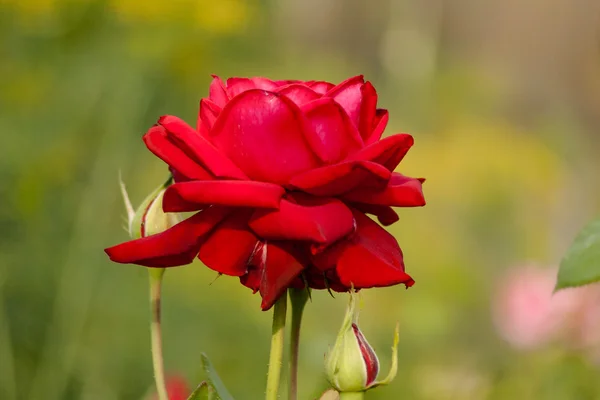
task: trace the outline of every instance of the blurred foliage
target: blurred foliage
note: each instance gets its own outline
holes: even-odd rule
[[[275,78],[344,80],[349,74],[365,73],[380,91],[380,103],[392,112],[388,133],[404,130],[415,134],[416,144],[400,167],[404,174],[426,177],[426,208],[400,210],[401,220],[391,228],[403,247],[408,270],[418,283],[406,292],[400,287],[363,291],[362,328],[384,359],[395,321],[401,325],[399,377],[391,386],[369,392],[369,399],[595,399],[599,397],[598,367],[577,353],[556,347],[524,354],[509,349],[494,333],[489,314],[490,297],[503,269],[531,259],[555,265],[580,227],[600,210],[597,175],[595,120],[572,104],[598,99],[590,91],[571,102],[568,97],[545,98],[542,89],[539,103],[525,103],[527,88],[506,79],[496,63],[490,70],[462,55],[456,34],[435,40],[444,28],[444,19],[419,20],[407,2],[392,1],[389,8],[340,7],[341,2],[304,3],[305,12],[288,16],[292,1],[197,0],[159,1],[111,0],[0,0],[0,120],[3,134],[0,149],[0,399],[141,399],[152,382],[147,322],[146,273],[142,268],[111,264],[101,249],[127,239],[117,178],[120,169],[135,204],[166,177],[165,166],[145,149],[140,137],[159,115],[174,114],[194,122],[199,99],[206,93],[211,73],[227,76],[265,75]],[[198,263],[167,272],[164,307],[166,362],[168,371],[185,375],[193,386],[203,378],[200,354],[205,350],[234,396],[239,399],[261,398],[264,390],[271,314],[259,312],[260,299],[231,278],[219,278]],[[334,341],[347,299],[316,292],[306,310],[300,370],[300,398],[316,398],[327,386],[322,372],[324,352]],[[410,47],[395,40],[404,25],[399,15],[415,18],[424,27]],[[367,39],[353,50],[355,38]],[[311,42],[311,32],[321,40]],[[586,76],[594,83],[599,75]]]

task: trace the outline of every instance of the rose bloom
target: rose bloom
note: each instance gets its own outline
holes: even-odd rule
[[[414,142],[409,134],[399,134],[380,139],[388,121],[388,111],[377,107],[377,94],[373,86],[359,75],[337,85],[326,82],[274,81],[263,78],[229,78],[226,83],[216,76],[211,83],[208,97],[201,100],[196,130],[175,116],[163,116],[143,137],[150,151],[169,165],[175,181],[164,194],[163,207],[165,212],[196,212],[196,214],[161,233],[117,245],[105,250],[113,261],[161,268],[189,264],[197,256],[208,267],[222,274],[240,277],[240,282],[262,296],[262,310],[269,309],[288,287],[322,289],[329,288],[336,291],[404,284],[409,287],[415,282],[405,271],[402,253],[395,238],[365,214],[375,215],[382,225],[390,225],[399,219],[392,207],[423,206],[422,179],[410,178],[394,171]]]

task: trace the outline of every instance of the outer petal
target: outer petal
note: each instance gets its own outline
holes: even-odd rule
[[[223,181],[214,180],[210,181],[194,181],[177,183],[168,187],[163,198],[163,209],[167,212],[178,212],[193,211],[208,205],[213,204],[240,207],[277,208],[285,191],[281,186],[265,182],[245,181]]]
[[[219,76],[213,75],[213,80],[210,85],[209,90],[209,100],[222,109],[229,100],[229,96],[226,90],[225,85]]]
[[[414,144],[414,140],[412,136],[408,134],[397,134],[373,143],[365,147],[357,153],[355,153],[348,157],[349,160],[368,160],[385,166],[388,170],[393,171],[404,157],[410,148]]]
[[[389,118],[389,114],[388,110],[382,109],[377,109],[373,121],[372,130],[369,136],[365,141],[366,144],[369,145],[375,142],[379,141],[387,125]]]
[[[325,97],[304,105],[302,109],[312,128],[312,130],[307,131],[307,138],[313,150],[325,164],[332,164],[344,158],[350,153],[360,150],[363,146],[363,142],[358,131],[341,106],[332,98]]]
[[[220,152],[208,141],[194,130],[182,120],[173,116],[164,116],[159,119],[158,123],[165,128],[170,138],[188,155],[218,177],[233,179],[247,179],[244,173],[225,156]]]
[[[274,242],[267,242],[263,248],[265,253],[264,258],[265,262],[259,289],[262,299],[261,307],[263,311],[268,310],[285,291],[293,281],[302,271],[306,263],[290,243]]]
[[[236,276],[241,276],[247,273],[249,260],[258,243],[258,238],[248,229],[247,222],[253,210],[242,209],[233,212],[224,220],[219,224],[202,244],[200,248],[198,257],[207,267],[225,275]]]
[[[314,168],[318,163],[305,138],[305,132],[308,127],[306,121],[299,108],[290,100],[281,94],[259,90],[248,90],[230,101],[220,114],[211,133],[213,143],[221,150],[252,179],[283,184],[292,176],[300,172]]]
[[[320,94],[323,95],[333,88],[335,85],[331,83],[323,81],[309,81],[311,82],[306,82],[306,85],[310,87],[311,89]]]
[[[317,99],[321,97],[321,94],[316,93],[316,92],[304,84],[294,83],[295,84],[290,84],[280,87],[275,91],[284,95],[294,102],[296,104],[300,106],[307,103]]]
[[[231,211],[223,207],[210,207],[181,222],[161,233],[130,241],[105,249],[111,260],[120,263],[132,263],[149,267],[158,267],[162,268],[188,264],[192,262],[199,249],[201,238],[212,230]]]
[[[404,270],[403,256],[395,238],[377,224],[360,212],[355,210],[354,216],[357,223],[357,231],[354,236],[333,246],[318,256],[315,261],[321,263],[320,268],[324,269],[323,263],[328,264],[335,262],[341,284],[347,287],[364,288],[389,286],[403,283],[408,287],[414,285],[414,281]]]
[[[290,180],[290,185],[295,188],[317,196],[336,196],[351,190],[362,186],[385,187],[385,186],[391,175],[387,169],[378,164],[367,161],[350,161],[314,169],[298,175]]]
[[[277,80],[273,82],[278,86],[278,87],[288,85],[298,83],[296,84],[301,84],[305,85],[306,83],[300,80]]]
[[[297,196],[289,200],[283,199],[278,210],[256,210],[249,221],[250,228],[260,237],[270,240],[288,240],[309,241],[322,244],[330,244],[351,233],[354,228],[354,223],[352,212],[340,201],[336,199],[315,198],[311,196]]]
[[[375,215],[380,223],[384,226],[388,226],[398,221],[400,216],[391,208],[392,207],[379,205],[362,203],[351,203],[351,206],[360,211],[367,214]]]
[[[329,90],[325,95],[325,96],[334,98],[344,109],[356,127],[358,128],[362,99],[362,93],[361,89],[364,84],[364,79],[362,75],[352,77]]]
[[[258,292],[262,279],[266,262],[266,242],[258,242],[251,255],[248,261],[248,272],[244,275],[240,277],[240,283],[253,290],[253,293]]]
[[[250,266],[247,273],[240,277],[240,283],[245,286],[251,289],[255,293],[259,291],[260,284],[262,277],[262,272],[255,267]],[[261,245],[260,243],[257,245]]]
[[[233,98],[238,95],[248,90],[255,89],[255,84],[248,78],[234,78],[236,77],[227,79],[226,84],[227,91],[230,98]]]
[[[367,81],[361,88],[361,95],[362,99],[359,116],[358,127],[360,134],[364,141],[366,141],[370,138],[376,112],[377,99],[378,99],[376,91],[372,84]]]
[[[248,78],[242,78],[234,77],[227,80],[227,90],[231,98],[232,98],[248,90],[255,89],[270,90],[275,90],[279,85],[269,79],[260,77]]]
[[[174,170],[178,172],[178,180],[182,176],[186,179],[211,179],[214,177],[201,166],[193,160],[182,150],[179,147],[169,140],[166,130],[161,126],[154,126],[144,135],[143,139],[146,145],[151,152],[164,161]]]
[[[388,185],[382,189],[368,189],[354,190],[346,193],[342,196],[344,200],[352,202],[400,207],[416,207],[425,205],[425,201],[422,190],[422,185],[423,179],[411,178],[398,173],[393,173]]]
[[[199,112],[197,124],[197,131],[205,138],[209,137],[209,133],[213,126],[216,119],[221,111],[221,107],[211,101],[203,98],[200,102]]]

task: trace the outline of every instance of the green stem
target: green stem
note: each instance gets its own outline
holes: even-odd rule
[[[342,400],[363,400],[364,398],[364,393],[366,392],[342,392],[338,394],[340,395],[339,399]]]
[[[162,278],[164,273],[164,269],[149,269],[150,283],[150,294],[151,316],[151,344],[154,374],[156,387],[159,400],[169,400],[165,380],[164,366],[162,346],[161,319],[161,296]]]
[[[274,306],[271,344],[266,393],[266,400],[277,400],[279,388],[283,355],[284,339],[287,303],[287,297],[284,292],[277,301]]]
[[[292,308],[291,325],[290,356],[289,375],[289,393],[288,400],[297,400],[298,376],[299,347],[300,337],[301,323],[305,305],[309,297],[309,289],[289,289],[289,294]]]

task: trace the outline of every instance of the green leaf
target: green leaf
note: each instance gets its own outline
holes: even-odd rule
[[[595,282],[600,281],[600,219],[596,219],[584,227],[582,231],[577,236],[561,262],[556,286],[555,290],[589,284]]]
[[[201,382],[198,386],[190,395],[187,400],[205,400],[210,397],[209,396],[209,385],[205,382]]]
[[[215,393],[211,397],[209,391],[209,399],[214,400],[234,400],[230,393],[228,391],[215,370],[206,354],[202,352],[201,359],[204,370],[206,372],[209,385],[213,388]]]

